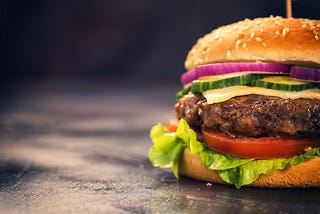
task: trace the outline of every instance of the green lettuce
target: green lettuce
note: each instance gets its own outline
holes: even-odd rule
[[[189,148],[190,152],[193,154],[201,152],[204,148],[203,143],[198,142],[196,138],[196,134],[189,126],[184,120],[180,120],[176,132],[168,132],[162,124],[158,124],[151,128],[150,136],[154,144],[149,151],[149,158],[153,165],[153,166],[163,168],[171,168],[176,178],[179,178],[178,170],[179,168],[179,159],[182,152],[184,148]]]
[[[307,160],[310,160],[315,157],[320,156],[320,148],[314,148],[301,155],[296,156],[289,158],[268,159],[264,160],[254,159],[243,159],[220,153],[210,150],[203,144],[196,139],[196,134],[189,126],[185,120],[181,119],[179,122],[176,132],[168,132],[162,124],[158,124],[152,127],[150,134],[153,144],[149,151],[149,158],[153,166],[163,168],[171,168],[175,177],[179,179],[179,159],[184,149],[187,148],[193,154],[199,153],[201,160],[207,168],[209,170],[215,170],[220,177],[226,182],[234,185],[238,189],[253,182],[262,174],[271,175],[275,170],[283,169],[288,165],[297,165]]]

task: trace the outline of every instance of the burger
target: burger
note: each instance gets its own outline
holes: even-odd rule
[[[215,29],[197,41],[188,54],[185,63],[186,72],[181,75],[182,90],[177,93],[177,102],[174,107],[176,118],[170,120],[166,125],[158,124],[152,127],[150,134],[153,144],[149,151],[149,158],[154,167],[171,168],[177,178],[182,175],[206,182],[234,185],[237,189],[246,186],[278,188],[295,187],[320,187],[320,21],[300,18],[272,17],[247,19]]]

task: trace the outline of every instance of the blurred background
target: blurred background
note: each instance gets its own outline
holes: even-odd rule
[[[205,0],[200,1],[194,0],[163,1],[157,0],[73,0],[65,1],[19,0],[0,0],[1,45],[0,50],[1,56],[0,81],[2,91],[11,90],[26,82],[39,83],[62,82],[66,83],[83,82],[107,84],[112,83],[124,83],[133,85],[148,83],[160,83],[177,84],[179,77],[184,71],[184,60],[189,50],[199,37],[209,32],[214,28],[246,18],[260,17],[274,15],[286,16],[285,0],[225,0],[221,1]],[[320,2],[312,0],[293,0],[293,16],[320,19]]]

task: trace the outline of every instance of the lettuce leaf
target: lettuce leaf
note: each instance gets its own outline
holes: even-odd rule
[[[200,156],[201,160],[204,164],[209,170],[222,170],[231,169],[239,166],[251,161],[255,159],[243,159],[231,156],[226,154],[223,154],[207,149],[206,150],[200,153]]]
[[[288,165],[293,165],[291,166],[297,165],[305,161],[310,160],[320,154],[320,148],[314,148],[301,155],[296,156],[289,158],[268,159],[262,160],[251,160],[244,164],[237,167],[224,170],[217,170],[218,175],[225,181],[228,183],[233,184],[239,189],[241,186],[249,184],[253,182],[257,179],[259,175],[263,174],[268,175],[272,174],[274,171],[284,169]]]
[[[185,120],[181,119],[179,122],[178,127],[175,133],[166,131],[165,127],[161,124],[158,124],[151,128],[150,136],[154,144],[149,151],[149,158],[153,166],[163,168],[171,168],[175,177],[179,179],[179,159],[184,148],[189,149],[192,154],[199,154],[201,160],[207,168],[209,170],[215,170],[220,177],[226,182],[234,185],[238,189],[253,182],[262,174],[270,175],[275,171],[279,169],[283,169],[288,165],[297,165],[307,160],[310,160],[315,157],[320,156],[320,148],[314,148],[301,155],[296,156],[289,158],[268,159],[264,160],[252,159],[243,159],[220,153],[213,151],[205,147],[206,146],[196,139],[196,134],[189,126]]]
[[[149,151],[149,158],[153,166],[163,168],[171,168],[176,178],[179,178],[178,170],[179,168],[179,159],[184,148],[189,148],[192,154],[198,153],[202,151],[204,147],[196,138],[196,134],[189,126],[184,120],[180,120],[178,126],[176,133],[166,131],[165,127],[161,124],[156,125],[151,129],[150,136],[154,144]]]
[[[196,133],[190,128],[186,121],[182,119],[182,120],[179,121],[177,130],[176,131],[176,136],[177,138],[182,140],[184,144],[184,147],[188,148],[192,154],[195,154],[200,152],[203,151],[204,147],[202,143],[198,141],[196,137]]]

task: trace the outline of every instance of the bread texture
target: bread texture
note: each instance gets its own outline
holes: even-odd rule
[[[198,40],[189,52],[185,64],[185,69],[190,70],[200,65],[221,62],[278,62],[298,65],[303,66],[320,67],[320,21],[298,18],[271,17],[266,18],[246,19],[242,21],[221,27],[214,30]]]
[[[260,175],[256,181],[248,185],[254,187],[283,188],[304,187],[320,187],[320,158],[317,157],[310,160],[295,166],[288,166],[284,169],[275,171],[272,175]],[[185,149],[182,156],[180,160],[180,167],[179,169],[181,174],[201,181],[210,182],[221,184],[228,184],[221,179],[215,171],[209,171],[202,163],[198,154],[192,155],[189,150]]]

